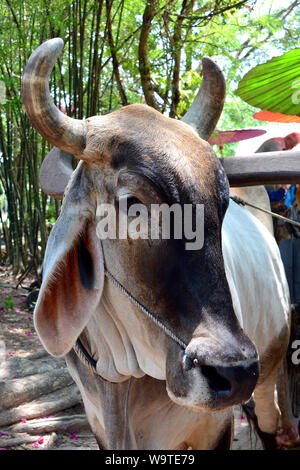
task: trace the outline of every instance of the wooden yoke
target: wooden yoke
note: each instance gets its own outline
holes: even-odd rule
[[[220,159],[227,175],[231,187],[239,187],[274,184],[300,184],[300,152],[281,151],[277,152],[255,153],[251,155],[242,157],[235,156]],[[45,158],[40,169],[40,182],[43,192],[57,199],[62,199],[65,189],[73,171],[72,164],[72,155],[54,147]]]
[[[300,151],[291,152],[289,151],[280,151],[278,152],[255,153],[251,155],[240,157],[238,156],[222,158],[222,164],[229,180],[230,186],[235,187],[254,186],[258,185],[279,184],[300,184]]]

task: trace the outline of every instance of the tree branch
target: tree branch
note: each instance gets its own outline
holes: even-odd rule
[[[111,14],[112,0],[106,0],[107,22],[107,31],[108,41],[112,58],[113,64],[113,70],[116,81],[117,86],[121,99],[123,107],[124,106],[128,105],[128,102],[125,91],[122,85],[119,70],[119,64],[116,53],[116,49],[114,43],[113,35],[112,33]]]
[[[184,18],[182,19],[187,19],[192,22],[195,21],[205,21],[205,25],[206,24],[214,17],[224,13],[229,10],[238,8],[243,6],[251,0],[242,0],[232,5],[228,5],[225,7],[217,9],[219,2],[216,1],[215,4],[214,8],[208,13],[202,16],[196,16],[198,15],[191,16],[187,15],[175,14],[171,12],[168,13],[173,16],[181,16]]]
[[[172,94],[170,116],[174,118],[177,114],[177,108],[180,101],[180,92],[179,88],[180,80],[180,64],[181,60],[182,40],[182,27],[183,21],[187,14],[194,8],[195,0],[188,2],[188,0],[183,0],[180,14],[177,19],[177,21],[174,28],[174,32],[172,40],[173,46],[173,54],[172,52],[174,66],[173,67],[172,90]]]
[[[157,0],[148,0],[144,11],[141,31],[138,50],[139,68],[141,78],[141,82],[146,102],[148,105],[158,110],[159,108],[154,96],[154,91],[151,83],[150,68],[148,61],[148,39],[151,27],[152,21],[155,15],[155,9]]]

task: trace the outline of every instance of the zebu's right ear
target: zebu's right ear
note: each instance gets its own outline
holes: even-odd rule
[[[41,341],[46,350],[53,356],[62,356],[68,353],[71,349],[100,302],[104,281],[104,267],[102,250],[100,241],[97,236],[94,220],[86,217],[86,213],[80,214],[80,210],[76,207],[76,211],[68,211],[63,209],[50,235],[45,256],[43,272],[43,281],[34,313],[34,322]]]

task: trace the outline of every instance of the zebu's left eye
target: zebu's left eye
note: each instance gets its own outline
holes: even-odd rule
[[[120,211],[127,213],[130,208],[131,207],[136,204],[142,204],[140,200],[136,197],[132,195],[123,195],[118,198],[118,206]]]
[[[133,196],[132,196],[128,198],[127,199],[127,208],[129,209],[132,205],[137,204],[141,204],[140,200],[137,198]]]

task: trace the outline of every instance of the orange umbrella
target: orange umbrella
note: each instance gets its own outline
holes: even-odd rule
[[[288,115],[280,113],[276,113],[264,110],[253,114],[253,117],[258,120],[270,122],[287,123],[300,123],[300,117],[295,115]]]

